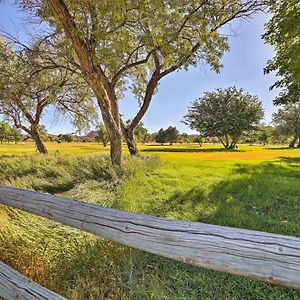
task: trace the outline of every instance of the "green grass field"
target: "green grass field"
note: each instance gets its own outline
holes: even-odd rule
[[[122,171],[111,168],[107,155],[97,155],[97,153],[105,154],[108,150],[94,143],[47,144],[51,154],[46,156],[35,154],[34,146],[29,143],[16,145],[0,145],[0,183],[22,187],[126,210],[177,219],[187,220],[300,236],[300,149],[291,149],[281,146],[240,146],[236,151],[225,151],[218,145],[161,145],[141,145],[143,160],[126,158]],[[38,217],[0,206],[0,259],[40,283],[70,299],[249,299],[300,299],[300,292],[282,287],[191,266],[129,248],[58,224]]]

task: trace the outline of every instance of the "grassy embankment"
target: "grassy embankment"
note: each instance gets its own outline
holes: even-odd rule
[[[64,155],[56,154],[45,157],[35,155],[7,157],[0,158],[0,183],[23,187],[81,200],[89,201],[112,207],[154,215],[278,233],[300,236],[300,150],[296,149],[292,150],[281,147],[254,147],[241,146],[237,151],[227,152],[216,146],[207,145],[202,148],[196,145],[142,146],[143,154],[156,154],[160,156],[161,166],[154,158],[143,161],[126,159],[125,167],[128,171],[120,170],[116,171],[111,168],[107,159],[94,155]],[[300,292],[234,276],[201,269],[125,247],[28,214],[0,207],[0,259],[49,288],[71,299],[300,299]],[[64,144],[48,143],[50,152],[73,153],[93,153],[99,151],[99,146],[95,144]],[[0,145],[0,153],[7,154],[7,147],[11,153],[34,152],[33,145]]]

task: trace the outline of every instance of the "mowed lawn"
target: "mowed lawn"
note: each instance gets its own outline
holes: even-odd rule
[[[140,145],[142,156],[158,156],[160,163],[154,158],[140,164],[127,158],[124,164],[130,170],[130,174],[120,176],[109,170],[107,162],[99,161],[98,153],[104,154],[110,150],[95,143],[47,143],[51,155],[47,157],[36,154],[32,143],[15,145],[0,145],[0,183],[24,187],[80,200],[93,202],[125,210],[172,218],[278,233],[300,237],[300,149],[289,149],[283,146],[250,146],[242,145],[235,151],[226,151],[219,145],[178,144],[174,145]],[[30,215],[1,208],[0,217],[0,258],[40,283],[71,299],[300,299],[299,291],[191,266],[122,246]]]

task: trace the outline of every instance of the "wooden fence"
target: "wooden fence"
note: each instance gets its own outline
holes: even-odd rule
[[[122,244],[189,264],[227,273],[239,275],[288,287],[300,289],[300,238],[275,234],[193,222],[177,221],[140,214],[121,211],[96,205],[6,186],[0,185],[0,204],[23,210],[94,234]],[[57,295],[29,281],[6,265],[0,264],[0,295],[6,299],[16,299],[15,295],[18,294],[21,299],[63,299]],[[27,298],[22,294],[28,292]],[[25,284],[26,289],[21,283]]]

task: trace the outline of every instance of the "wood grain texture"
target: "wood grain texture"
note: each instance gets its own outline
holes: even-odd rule
[[[59,222],[135,248],[190,264],[259,280],[294,288],[300,289],[300,238],[234,228],[191,222],[178,221],[121,211],[91,204],[0,185],[0,203],[45,217]]]
[[[6,265],[0,261],[0,297],[1,297],[7,300],[13,300],[17,299],[28,300],[61,300],[65,299],[57,294],[48,290],[41,286],[31,281],[10,267]]]

